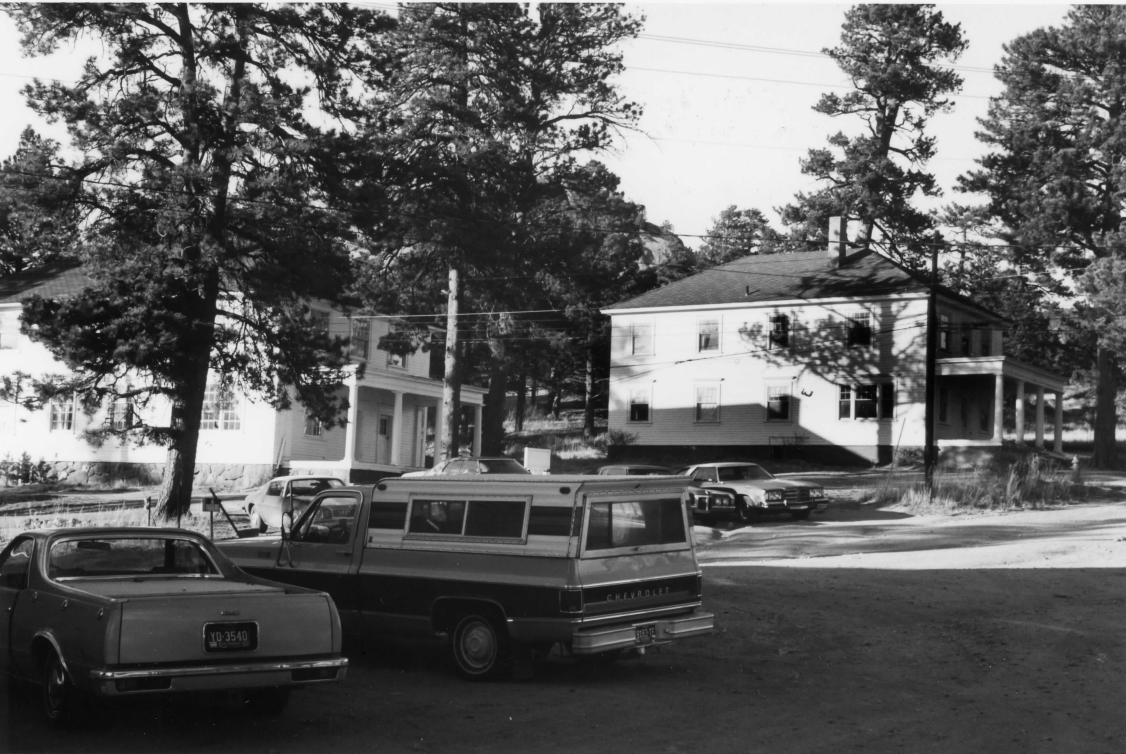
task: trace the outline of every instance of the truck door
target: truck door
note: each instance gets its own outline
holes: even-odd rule
[[[329,593],[346,621],[344,612],[357,610],[354,572],[358,569],[361,549],[357,545],[363,497],[358,490],[334,490],[320,494],[294,525],[288,540],[282,543],[277,567],[269,573],[268,578]]]

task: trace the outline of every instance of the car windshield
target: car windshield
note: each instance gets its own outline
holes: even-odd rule
[[[747,464],[743,465],[726,467],[717,467],[720,482],[721,481],[752,481],[773,479],[772,475],[760,466],[753,464]]]
[[[63,540],[52,545],[49,558],[48,577],[54,579],[101,577],[181,576],[221,576],[220,572],[212,559],[196,541],[183,538],[161,537],[146,538],[136,537],[101,537]]]
[[[522,465],[515,461],[510,459],[479,459],[478,466],[481,474],[523,474],[528,472]]]

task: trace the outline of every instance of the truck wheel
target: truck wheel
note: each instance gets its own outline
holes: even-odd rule
[[[262,520],[255,506],[251,505],[249,512],[249,522],[251,529],[256,529],[260,533],[265,533],[268,528],[267,524]]]
[[[284,711],[290,699],[291,689],[287,688],[273,688],[265,690],[247,693],[245,700],[246,709],[252,715],[262,717],[273,717]]]
[[[42,699],[47,721],[52,727],[66,727],[76,722],[80,705],[77,699],[78,694],[58,654],[52,648],[44,661],[42,669]]]
[[[459,616],[452,637],[452,655],[459,674],[465,679],[475,681],[490,680],[499,677],[507,656],[507,637],[502,634],[488,617],[473,613],[466,613]]]

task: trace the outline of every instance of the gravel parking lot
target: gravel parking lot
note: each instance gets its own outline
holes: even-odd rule
[[[893,510],[838,509],[808,522],[772,521],[729,531],[697,530],[705,573],[705,604],[717,617],[718,634],[622,661],[611,668],[584,668],[556,655],[545,661],[531,681],[476,685],[461,682],[445,667],[433,645],[375,643],[351,648],[352,666],[345,684],[299,692],[284,716],[270,720],[248,718],[229,700],[152,701],[119,706],[99,726],[65,734],[44,729],[23,689],[0,707],[0,748],[15,752],[596,752],[983,752],[1121,752],[1126,744],[1121,712],[1126,702],[1126,641],[1122,627],[1126,603],[1126,502],[1032,512],[956,517],[915,517]]]

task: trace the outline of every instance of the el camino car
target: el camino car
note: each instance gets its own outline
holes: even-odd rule
[[[689,497],[690,507],[698,518],[733,518],[748,521],[757,513],[788,513],[797,520],[807,519],[812,511],[821,512],[829,505],[822,486],[807,482],[777,478],[757,464],[737,462],[722,462],[701,464],[684,468],[677,474],[691,477],[694,486],[688,491],[696,493]]]
[[[265,581],[243,572],[201,535],[180,529],[138,528],[88,528],[29,531],[16,536],[0,554],[0,646],[11,676],[40,684],[43,708],[51,724],[68,724],[84,709],[83,696],[112,697],[166,692],[243,690],[249,710],[274,715],[285,707],[291,690],[309,684],[344,680],[348,660],[341,656],[342,635],[338,611],[327,593]]]

